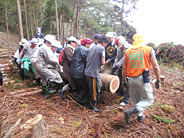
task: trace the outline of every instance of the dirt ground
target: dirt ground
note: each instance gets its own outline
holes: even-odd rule
[[[162,84],[162,88],[158,90],[153,87],[154,90],[155,100],[153,105],[145,111],[146,118],[143,123],[138,123],[136,114],[131,120],[131,124],[127,126],[124,120],[124,110],[132,106],[132,101],[125,107],[120,107],[119,104],[122,99],[117,93],[113,94],[105,91],[98,105],[101,111],[100,113],[96,113],[78,104],[73,100],[74,98],[75,92],[67,94],[66,98],[62,100],[57,93],[48,99],[44,99],[41,93],[28,96],[23,96],[19,95],[22,91],[27,92],[42,89],[29,84],[35,84],[31,81],[22,82],[18,76],[18,73],[12,68],[6,73],[6,77],[10,81],[14,80],[14,82],[4,84],[0,89],[0,137],[3,137],[16,122],[17,120],[21,118],[21,122],[10,135],[15,138],[24,137],[25,134],[20,130],[20,126],[33,117],[38,114],[42,114],[45,121],[48,127],[49,137],[52,138],[66,138],[70,137],[75,138],[96,138],[100,137],[105,138],[122,138],[129,137],[136,138],[140,137],[161,138],[173,137],[175,138],[184,137],[184,69],[178,66],[162,64],[160,66],[161,70],[161,74],[165,76],[165,80]],[[0,59],[0,64],[5,64],[9,59]],[[152,73],[151,80],[153,80],[153,71]]]

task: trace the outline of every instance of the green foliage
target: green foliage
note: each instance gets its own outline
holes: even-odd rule
[[[153,117],[160,122],[163,122],[167,124],[170,124],[174,122],[175,121],[167,118],[160,117],[154,114],[151,114],[152,118]]]

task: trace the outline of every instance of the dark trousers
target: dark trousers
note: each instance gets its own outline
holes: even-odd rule
[[[96,104],[101,95],[102,82],[101,79],[95,78],[88,76],[87,75],[88,85],[89,83],[90,95],[91,102],[94,106]]]
[[[118,76],[120,80],[120,85],[118,90],[117,91],[120,95],[124,96],[123,102],[128,104],[129,100],[129,88],[128,87],[124,87],[122,84],[122,66],[119,70],[118,68]]]
[[[88,104],[89,102],[89,89],[87,81],[85,77],[83,78],[72,78],[72,80],[76,88],[77,92],[76,97],[76,101],[81,104],[83,105],[84,104]]]

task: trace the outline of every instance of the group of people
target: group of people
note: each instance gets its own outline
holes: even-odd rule
[[[77,37],[71,36],[66,39],[66,43],[62,46],[55,36],[50,34],[45,36],[41,33],[41,29],[37,27],[37,32],[30,42],[25,39],[22,39],[19,44],[20,46],[14,56],[23,80],[32,72],[38,85],[42,82],[42,89],[44,97],[46,98],[50,97],[53,93],[59,92],[61,99],[65,97],[66,92],[72,91],[76,91],[76,96],[75,100],[82,105],[85,105],[96,112],[100,111],[97,107],[97,102],[101,96],[102,80],[100,76],[100,72],[103,66],[107,64],[111,67],[111,74],[119,76],[120,82],[120,86],[118,90],[118,94],[124,95],[124,98],[120,105],[125,107],[129,102],[129,94],[132,99],[134,106],[130,109],[125,110],[125,118],[128,125],[131,117],[134,113],[138,113],[138,121],[141,122],[145,119],[144,110],[152,104],[154,100],[153,91],[149,79],[150,63],[153,67],[153,70],[156,76],[157,81],[155,82],[156,88],[160,88],[160,70],[156,59],[154,50],[150,47],[144,45],[142,36],[135,34],[133,38],[133,45],[129,44],[123,36],[116,36],[116,32],[109,32],[105,35],[98,34],[94,35],[94,42],[89,38],[85,38],[81,40]]]

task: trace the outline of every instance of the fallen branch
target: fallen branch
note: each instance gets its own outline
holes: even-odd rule
[[[34,95],[35,94],[43,92],[42,91],[40,88],[39,90],[31,91],[32,92],[27,92],[15,95],[12,97],[16,97],[27,96]]]
[[[84,107],[82,105],[76,102],[73,98],[68,95],[66,96],[73,101],[73,102],[81,107]]]
[[[9,138],[14,129],[18,126],[21,121],[21,119],[18,119],[16,123],[11,127],[3,138]]]

